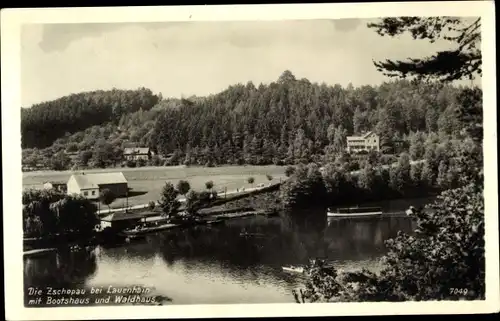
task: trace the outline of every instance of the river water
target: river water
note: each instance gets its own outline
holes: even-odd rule
[[[411,232],[415,224],[407,217],[395,215],[366,219],[328,220],[324,217],[314,220],[299,219],[305,213],[299,213],[292,218],[272,217],[253,217],[227,221],[225,225],[211,226],[198,226],[194,228],[173,230],[150,235],[143,239],[113,247],[100,247],[81,252],[54,253],[41,257],[25,259],[24,276],[25,287],[80,289],[99,287],[143,286],[153,288],[152,293],[169,298],[171,304],[283,303],[295,302],[291,290],[303,284],[302,276],[282,272],[281,266],[307,263],[309,258],[322,257],[332,261],[337,267],[347,270],[366,268],[376,271],[381,267],[379,260],[386,252],[384,240],[396,236],[398,231]],[[258,233],[256,237],[241,236],[242,232]],[[407,208],[408,202],[399,202],[395,207]],[[30,298],[25,294],[26,304]]]

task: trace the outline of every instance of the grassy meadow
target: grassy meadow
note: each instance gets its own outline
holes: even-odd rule
[[[88,173],[113,172],[122,172],[128,181],[131,195],[128,200],[129,206],[144,204],[152,200],[158,200],[163,186],[168,181],[175,185],[180,180],[187,180],[190,184],[192,189],[200,191],[205,189],[205,182],[209,181],[213,181],[215,190],[220,191],[227,187],[227,191],[232,191],[243,187],[247,188],[256,186],[261,183],[269,183],[266,177],[267,173],[273,177],[272,183],[277,183],[280,179],[286,177],[284,173],[286,167],[278,166],[227,166],[207,168],[205,167],[192,167],[176,166],[174,167],[151,167],[129,168],[90,169],[83,172]],[[57,181],[66,182],[74,171],[39,171],[35,172],[27,172],[23,173],[23,188],[41,188],[44,182],[51,181]],[[125,206],[126,199],[117,199],[110,207],[115,208]],[[248,177],[253,177],[255,181],[252,185],[247,182]]]

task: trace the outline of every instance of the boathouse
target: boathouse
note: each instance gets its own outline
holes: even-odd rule
[[[150,211],[147,212],[117,212],[113,213],[101,218],[101,227],[104,228],[109,227],[120,230],[133,227],[141,223],[148,221],[150,222],[155,221],[161,221],[167,219],[159,216],[159,213]]]
[[[122,172],[96,173],[87,174],[83,172],[82,173],[74,174],[69,178],[67,185],[67,194],[76,194],[81,195],[89,199],[98,199],[100,192],[104,189],[108,189],[114,193],[116,197],[122,197],[127,196],[128,190],[128,183]]]

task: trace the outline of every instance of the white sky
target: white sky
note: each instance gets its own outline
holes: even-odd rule
[[[381,37],[366,26],[368,20],[345,19],[341,20],[274,21],[262,22],[178,22],[119,24],[51,24],[23,25],[21,39],[21,89],[22,105],[26,107],[39,102],[53,99],[72,93],[100,89],[134,89],[145,86],[156,93],[161,92],[165,98],[216,93],[235,83],[251,81],[256,85],[277,80],[281,73],[288,69],[298,78],[307,78],[312,82],[347,85],[378,84],[389,79],[375,69],[372,60],[391,59],[426,56],[446,47],[445,43],[431,44],[426,41],[415,41],[408,36],[400,38]]]

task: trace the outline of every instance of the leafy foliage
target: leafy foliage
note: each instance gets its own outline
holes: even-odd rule
[[[110,190],[108,189],[104,189],[100,192],[99,197],[100,201],[105,205],[109,207],[116,199],[116,195]]]
[[[197,192],[193,190],[191,190],[186,196],[186,201],[185,205],[186,211],[191,217],[196,217],[194,216],[198,215],[198,210],[202,208],[210,202],[212,198],[212,193],[206,192],[208,191]],[[216,194],[214,194],[215,196],[216,198]]]
[[[26,236],[46,237],[51,235],[73,233],[82,235],[91,233],[99,222],[96,212],[97,208],[92,202],[80,196],[67,195],[51,190],[27,190],[23,192],[22,200],[23,202],[23,231]]]
[[[117,122],[122,115],[140,110],[150,110],[158,101],[158,96],[154,95],[149,89],[141,88],[137,90],[118,90],[85,92],[62,97],[52,101],[36,104],[28,108],[23,108],[21,114],[22,148],[45,147],[50,145],[58,138],[62,137],[67,133],[74,133],[94,125],[100,125],[110,121]]]
[[[161,208],[164,216],[171,217],[176,215],[180,206],[180,203],[177,197],[179,193],[175,188],[172,183],[166,182],[162,190],[161,195],[161,200],[159,201],[159,205]]]
[[[326,267],[323,261],[313,265],[310,270],[311,278],[302,292],[304,301],[313,302],[348,301],[396,301],[417,300],[484,299],[485,292],[484,227],[484,214],[483,195],[477,192],[474,184],[443,192],[436,201],[424,210],[417,211],[415,215],[417,226],[414,235],[399,233],[397,237],[387,241],[388,253],[384,258],[384,267],[378,274],[365,270],[350,272],[343,272],[333,267]],[[453,289],[468,288],[468,293],[459,296],[451,291]]]
[[[213,181],[207,181],[205,184],[206,189],[210,190],[213,189],[214,185]]]
[[[176,187],[179,192],[181,195],[185,195],[189,192],[191,188],[189,182],[185,180],[179,180]]]
[[[408,61],[395,61],[389,60],[374,63],[378,70],[391,77],[398,77],[415,76],[419,78],[434,78],[440,80],[448,81],[461,79],[466,77],[472,79],[475,74],[480,76],[482,72],[482,58],[480,45],[481,37],[481,22],[480,17],[469,23],[459,18],[443,17],[394,17],[382,19],[380,23],[369,23],[368,27],[376,29],[377,34],[394,37],[408,32],[414,39],[426,39],[433,42],[441,38],[452,42],[457,46],[452,50],[441,51],[430,57],[422,58],[413,58]]]

